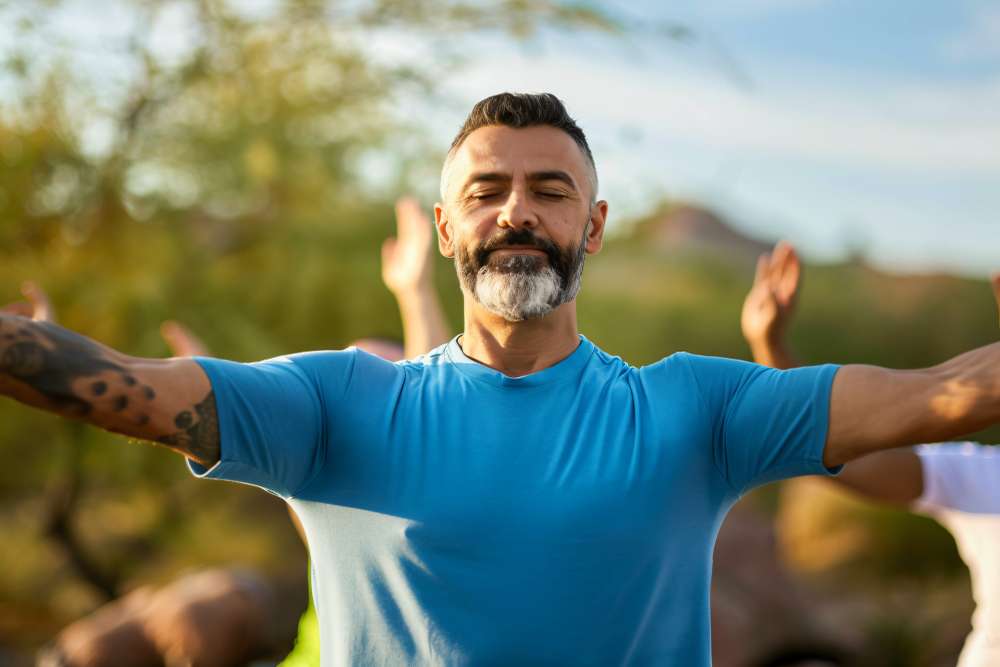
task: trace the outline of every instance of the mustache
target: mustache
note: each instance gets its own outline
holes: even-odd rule
[[[509,230],[498,234],[483,242],[475,251],[476,267],[482,267],[487,263],[489,254],[493,251],[513,246],[528,247],[542,251],[547,255],[550,266],[556,267],[561,264],[562,257],[559,249],[553,242],[539,237],[526,228],[517,230]]]

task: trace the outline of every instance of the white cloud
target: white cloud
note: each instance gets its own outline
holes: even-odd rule
[[[743,92],[721,81],[682,73],[662,74],[646,69],[624,67],[619,63],[595,64],[574,56],[530,59],[505,52],[502,62],[484,63],[463,74],[461,88],[483,96],[502,89],[535,90],[551,89],[565,97],[573,113],[603,124],[637,127],[646,137],[677,138],[701,143],[713,149],[870,167],[876,165],[909,170],[953,170],[1000,173],[1000,118],[994,111],[1000,107],[1000,77],[986,84],[866,82],[852,87],[826,81],[800,81],[793,85],[762,86],[752,93]]]

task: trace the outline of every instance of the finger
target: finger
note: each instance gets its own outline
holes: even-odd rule
[[[39,321],[55,322],[55,313],[47,294],[38,284],[32,281],[25,281],[21,287],[22,294],[28,299],[33,308],[32,319]]]
[[[382,266],[384,267],[390,264],[394,260],[397,243],[397,237],[388,237],[383,242],[381,248],[381,256]]]
[[[161,324],[160,331],[162,337],[175,356],[183,357],[196,356],[209,356],[207,345],[202,341],[185,326],[175,321],[166,321]]]
[[[29,318],[33,316],[33,306],[27,302],[13,302],[0,307],[0,312]]]
[[[412,197],[406,196],[397,200],[395,207],[395,212],[397,223],[397,233],[401,237],[413,228],[414,224],[414,219],[420,217],[420,209],[418,201]]]
[[[416,199],[408,198],[403,204],[397,217],[398,235],[402,242],[409,244],[422,245],[429,242],[432,234],[432,227],[429,217],[425,215]]]
[[[395,203],[395,209],[397,217],[403,217],[408,213],[412,211],[414,207],[419,208],[416,198],[411,196],[404,196],[397,199]]]
[[[777,260],[778,266],[778,273],[775,284],[775,290],[780,303],[787,305],[791,304],[797,296],[801,275],[801,264],[797,253],[792,245],[783,241],[776,252],[779,256]]]
[[[769,271],[770,263],[770,253],[766,252],[760,254],[757,260],[755,272],[754,283],[755,287],[766,282]]]

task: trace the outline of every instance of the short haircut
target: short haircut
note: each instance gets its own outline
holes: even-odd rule
[[[449,148],[442,170],[440,188],[441,199],[445,199],[450,164],[456,152],[472,132],[484,127],[498,125],[519,129],[537,126],[551,126],[568,134],[578,146],[588,162],[592,189],[592,200],[596,200],[598,182],[595,162],[584,132],[568,113],[561,100],[552,93],[540,93],[536,94],[503,92],[483,99],[474,106]]]

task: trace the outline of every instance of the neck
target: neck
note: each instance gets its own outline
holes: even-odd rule
[[[544,317],[518,322],[510,322],[484,309],[466,293],[464,313],[465,327],[460,342],[466,356],[503,373],[515,377],[522,376],[548,368],[572,354],[579,345],[575,301],[563,304]]]

